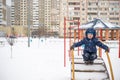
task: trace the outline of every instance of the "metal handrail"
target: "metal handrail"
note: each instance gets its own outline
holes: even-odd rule
[[[72,64],[72,80],[75,80],[75,76],[74,67],[74,50],[71,51]],[[114,80],[114,78],[112,66],[110,58],[108,54],[108,52],[106,52],[107,60],[108,58],[108,63],[110,68],[110,72],[112,80]],[[74,31],[74,43],[76,39],[76,31]],[[100,50],[99,48],[99,55],[101,58]]]
[[[106,52],[107,57],[109,66],[110,68],[110,72],[112,80],[114,80],[114,78],[112,66],[110,58],[108,54],[108,52]]]
[[[75,70],[74,65],[74,50],[72,48],[71,52],[71,56],[72,60],[71,58],[72,62],[72,80],[75,80],[75,74],[74,70],[75,72],[74,68]]]

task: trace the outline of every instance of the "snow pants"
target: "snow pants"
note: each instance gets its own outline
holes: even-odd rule
[[[84,61],[93,61],[97,58],[97,54],[96,53],[84,52],[83,57]]]

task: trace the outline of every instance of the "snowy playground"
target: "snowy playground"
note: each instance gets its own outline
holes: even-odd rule
[[[67,39],[66,47],[66,65],[64,68],[64,39],[54,38],[39,38],[41,39],[35,38],[31,38],[30,45],[30,47],[28,47],[28,39],[26,38],[16,38],[14,41],[14,45],[11,47],[5,38],[0,38],[1,43],[0,44],[0,80],[71,80],[71,63],[69,59],[69,39]],[[119,77],[120,71],[120,58],[118,57],[119,53],[118,46],[119,48],[118,41],[107,41],[104,43],[110,47],[110,53],[109,53],[112,64],[113,72],[115,80],[120,80],[120,75]],[[109,68],[105,52],[106,51],[102,50],[102,56],[107,66],[108,72],[109,70]],[[82,53],[81,51],[80,53]],[[81,77],[83,77],[82,75]]]

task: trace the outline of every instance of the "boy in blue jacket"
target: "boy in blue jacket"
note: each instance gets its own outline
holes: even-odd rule
[[[93,62],[97,57],[97,50],[96,46],[98,46],[102,48],[106,51],[109,52],[109,50],[108,46],[105,45],[99,41],[96,37],[96,33],[95,29],[91,28],[88,28],[85,33],[86,37],[82,40],[79,42],[73,44],[70,48],[71,50],[75,48],[76,47],[78,47],[82,45],[85,45],[83,52],[83,58],[86,64],[90,64],[88,63],[93,64]]]

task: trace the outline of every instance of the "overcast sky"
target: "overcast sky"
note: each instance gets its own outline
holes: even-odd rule
[[[11,0],[6,0],[6,4],[10,6],[11,4]]]

